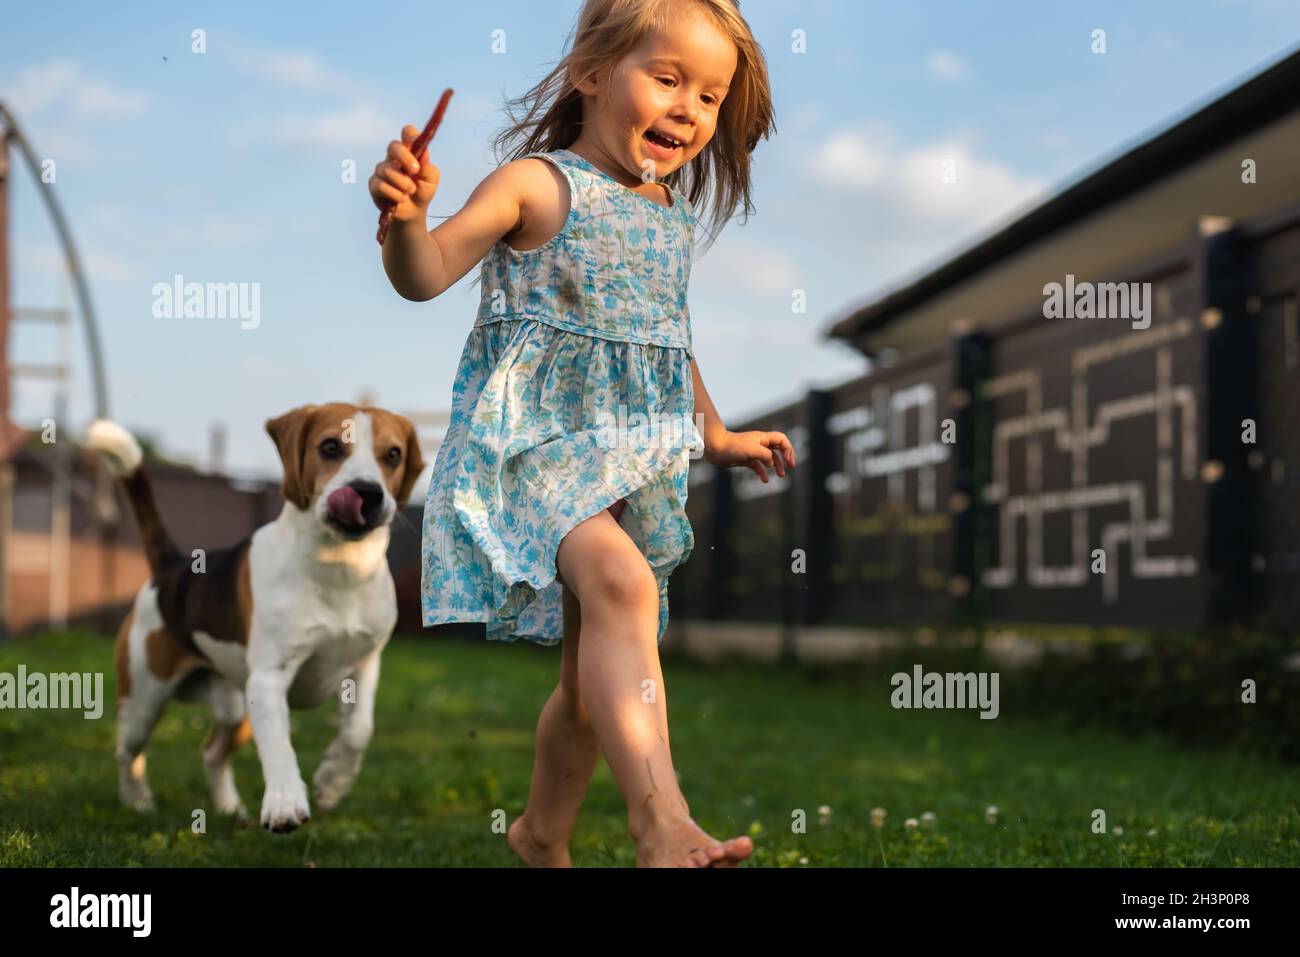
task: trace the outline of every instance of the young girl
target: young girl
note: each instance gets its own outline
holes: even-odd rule
[[[715,841],[693,821],[672,764],[659,647],[666,630],[668,577],[694,548],[685,508],[690,449],[700,449],[714,466],[749,466],[765,481],[795,464],[791,443],[782,432],[728,432],[718,417],[693,360],[687,298],[697,200],[712,195],[714,225],[726,222],[741,201],[749,209],[750,153],[773,125],[764,57],[733,0],[585,0],[569,54],[520,103],[532,103],[527,117],[498,136],[497,146],[522,138],[509,161],[480,183],[461,210],[430,232],[424,214],[439,182],[438,167],[408,150],[419,131],[408,125],[370,178],[371,195],[394,219],[381,256],[392,285],[405,298],[422,302],[444,292],[481,260],[481,302],[453,387],[451,423],[437,457],[426,503],[422,549],[423,624],[485,620],[488,639],[562,643],[560,680],[538,719],[534,775],[526,811],[508,830],[509,846],[531,866],[569,866],[568,841],[600,751],[625,797],[638,866],[734,866],[753,852],[749,837]]]

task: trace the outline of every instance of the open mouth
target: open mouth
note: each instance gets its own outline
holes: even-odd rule
[[[672,157],[684,144],[670,136],[654,130],[648,130],[642,137],[653,147],[652,151],[662,158]]]

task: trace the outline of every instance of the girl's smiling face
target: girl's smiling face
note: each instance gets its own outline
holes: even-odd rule
[[[573,147],[585,147],[606,165],[609,174],[642,181],[641,171],[653,168],[655,180],[667,175],[699,154],[714,135],[719,111],[738,63],[735,44],[704,16],[692,14],[675,18],[665,28],[649,30],[638,45],[614,66],[608,86],[586,79],[576,85],[583,94],[597,97],[598,108],[586,113],[588,122]],[[677,139],[678,146],[664,149],[654,141],[661,134]]]

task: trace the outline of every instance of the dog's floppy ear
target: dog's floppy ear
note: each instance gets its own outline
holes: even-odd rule
[[[309,490],[305,487],[304,476],[305,440],[311,414],[317,407],[312,404],[297,408],[278,417],[268,420],[265,425],[266,431],[276,444],[283,466],[282,496],[301,510],[306,510],[309,504]]]
[[[406,436],[406,446],[403,458],[404,471],[395,497],[399,507],[405,505],[416,481],[425,468],[425,463],[422,456],[418,434],[414,425],[404,416],[397,415]]]

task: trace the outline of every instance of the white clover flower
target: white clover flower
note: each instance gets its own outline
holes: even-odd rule
[[[823,822],[823,823],[832,816],[832,810],[830,806],[826,805],[823,805],[818,808],[818,813]]]
[[[872,808],[871,815],[872,824],[877,828],[883,828],[885,824],[885,820],[887,816],[887,811],[881,807]]]
[[[927,829],[932,829],[936,820],[936,815],[932,812],[927,811],[922,814],[920,819],[923,826]]]
[[[919,826],[916,818],[907,818],[904,823],[905,828],[909,830],[915,830]]]
[[[995,805],[990,805],[985,812],[985,818],[987,823],[991,825],[996,824],[998,820],[999,809]]]
[[[1147,837],[1152,837],[1156,836],[1158,832],[1156,828],[1150,828],[1147,833]]]
[[[1118,836],[1123,835],[1123,830],[1122,826],[1117,825],[1112,828],[1112,833]]]

